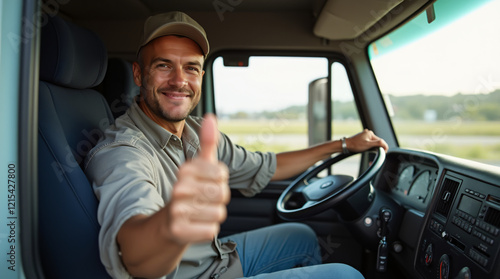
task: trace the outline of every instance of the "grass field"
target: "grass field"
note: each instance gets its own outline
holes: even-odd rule
[[[438,133],[443,133],[450,136],[468,136],[472,135],[489,136],[500,136],[500,121],[469,122],[465,122],[456,120],[458,121],[440,122],[435,122],[431,123],[414,121],[400,122],[395,122],[394,125],[398,134],[403,135],[430,135]]]
[[[491,161],[500,162],[500,122],[462,122],[457,120],[448,122],[435,122],[431,123],[414,121],[408,122],[393,122],[401,147],[406,147],[424,149],[434,152],[446,154],[463,158],[488,162]],[[307,143],[307,123],[303,121],[281,119],[277,120],[219,120],[219,128],[228,135],[237,143],[251,150],[258,150],[280,152],[305,147]],[[361,129],[359,122],[351,121],[337,121],[332,128],[335,135],[352,135],[358,133]],[[414,138],[424,139],[441,138],[447,138],[446,142],[436,141],[432,144],[423,145],[407,139]],[[486,144],[483,139],[488,139]],[[301,143],[298,139],[302,139]]]
[[[436,122],[430,123],[419,121],[407,121],[403,122],[395,122],[394,125],[398,135],[430,135],[442,132],[448,135],[455,135],[459,136],[470,135],[495,136],[500,136],[500,121],[482,122],[461,122],[457,121],[443,122]],[[222,131],[226,131],[232,134],[257,134],[265,130],[270,130],[277,134],[300,134],[307,133],[307,123],[304,121],[290,120],[219,120],[219,127]],[[361,127],[359,123],[354,121],[336,121],[332,128],[337,134],[353,134],[359,132]]]

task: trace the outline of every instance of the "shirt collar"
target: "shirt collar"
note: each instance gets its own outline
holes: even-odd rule
[[[137,102],[133,102],[130,108],[130,112],[129,114],[131,118],[137,126],[149,140],[158,143],[159,147],[163,149],[173,137],[177,137],[156,123],[145,114],[139,106]]]
[[[149,140],[156,142],[161,149],[164,149],[171,140],[178,140],[177,136],[160,126],[146,115],[139,106],[137,102],[133,102],[130,108],[130,117]],[[183,143],[186,155],[191,158],[195,156],[199,148],[199,140],[198,133],[200,126],[200,118],[188,116],[182,134],[182,143]]]

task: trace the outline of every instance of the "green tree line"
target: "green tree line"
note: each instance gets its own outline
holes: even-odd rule
[[[432,96],[418,95],[397,97],[389,95],[394,111],[394,118],[404,120],[423,120],[427,112],[432,111],[435,115],[435,120],[449,120],[455,117],[459,117],[464,120],[477,121],[496,121],[500,120],[500,89],[488,94],[458,94],[451,96]]]
[[[421,95],[399,96],[389,95],[390,104],[394,112],[394,119],[403,120],[425,120],[430,115],[435,121],[448,120],[459,117],[463,120],[476,121],[500,121],[500,89],[488,94],[458,94],[451,96],[433,96]],[[243,112],[239,112],[229,115],[229,118],[238,119],[271,119],[275,118],[296,119],[305,119],[307,116],[307,106],[291,106],[284,109],[275,111],[264,111],[252,113]],[[352,101],[334,101],[332,104],[333,111],[332,118],[337,120],[346,119],[355,119],[359,118],[356,108]]]

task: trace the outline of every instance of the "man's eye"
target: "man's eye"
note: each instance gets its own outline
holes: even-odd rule
[[[189,66],[188,68],[187,66],[187,70],[191,72],[194,72],[199,73],[200,71],[200,69],[196,67],[193,67]]]
[[[168,64],[159,64],[155,67],[162,69],[166,69],[171,68]]]

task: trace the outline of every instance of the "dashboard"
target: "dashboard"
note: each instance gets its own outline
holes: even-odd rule
[[[387,155],[385,164],[374,184],[376,188],[398,204],[395,210],[404,211],[394,230],[392,257],[403,266],[413,265],[416,271],[407,277],[417,278],[500,278],[500,254],[500,168],[452,157],[415,150],[397,149],[390,151]],[[395,242],[399,248],[395,249]]]

